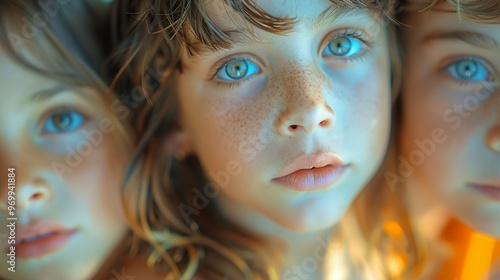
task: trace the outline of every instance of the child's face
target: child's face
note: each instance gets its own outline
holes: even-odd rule
[[[406,32],[404,41],[406,56],[403,96],[403,107],[404,117],[402,126],[401,147],[408,169],[414,176],[410,177],[435,195],[458,216],[477,229],[500,237],[500,94],[498,86],[494,88],[492,82],[500,82],[500,24],[481,24],[468,21],[460,21],[456,13],[430,11],[421,14],[413,13],[407,22],[414,27]],[[448,10],[452,7],[442,6]]]
[[[111,120],[111,113],[100,95],[93,90],[69,86],[27,70],[14,62],[2,51],[0,55],[0,82],[2,86],[0,108],[0,162],[3,184],[0,218],[4,224],[1,228],[2,236],[2,246],[0,279],[89,279],[103,263],[107,256],[124,236],[127,228],[120,202],[120,184],[128,154],[121,143],[115,124]],[[7,209],[7,167],[15,167],[15,212],[16,272],[7,271],[10,249],[6,236],[10,236],[7,218],[11,217]]]
[[[310,230],[329,227],[339,220],[359,192],[376,171],[386,151],[390,118],[390,67],[385,27],[382,20],[364,11],[341,12],[337,19],[317,17],[332,4],[326,1],[255,1],[266,11],[275,16],[296,17],[298,21],[287,35],[272,34],[253,27],[219,1],[207,1],[206,10],[216,25],[223,30],[246,29],[257,38],[242,37],[239,32],[230,32],[236,42],[231,49],[214,52],[207,51],[191,57],[184,53],[181,73],[177,76],[179,97],[182,112],[181,121],[190,138],[193,150],[200,160],[207,175],[220,186],[219,205],[229,201],[239,204],[237,208],[266,217],[282,227],[295,230]],[[276,179],[291,173],[286,179]],[[241,221],[236,215],[230,218]]]

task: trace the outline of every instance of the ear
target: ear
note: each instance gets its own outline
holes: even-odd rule
[[[163,151],[167,153],[167,154],[171,154],[175,156],[178,160],[182,160],[188,155],[193,153],[192,145],[188,135],[185,130],[181,129],[175,131],[171,133],[166,137],[165,142],[163,146]]]

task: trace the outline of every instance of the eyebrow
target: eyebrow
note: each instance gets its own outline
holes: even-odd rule
[[[312,28],[314,29],[318,29],[322,26],[328,23],[333,23],[341,17],[346,16],[353,15],[361,12],[365,10],[359,9],[344,9],[334,5],[330,5],[329,7],[319,14],[319,16],[313,21],[312,22]]]
[[[321,12],[318,17],[311,21],[312,29],[315,30],[326,24],[331,24],[337,20],[341,17],[345,16],[352,15],[359,13],[364,10],[358,9],[344,9],[337,7],[339,6],[331,5]],[[231,42],[230,47],[226,48],[221,47],[221,49],[230,49],[233,44],[237,44],[254,43],[256,39],[260,42],[260,36],[259,36],[247,29],[236,29],[232,28],[226,29],[222,28],[221,31],[222,33],[227,34]],[[210,53],[213,51],[208,48],[199,42],[194,42],[194,46],[198,49],[198,55],[201,55],[205,53]]]
[[[45,101],[55,96],[68,91],[70,87],[66,86],[58,86],[50,88],[41,90],[34,93],[34,94],[27,98],[26,102],[22,103],[34,104],[33,103]]]
[[[500,43],[492,37],[478,32],[468,31],[454,31],[438,30],[429,34],[422,39],[422,44],[426,44],[433,41],[438,40],[459,40],[476,47],[493,49],[494,50],[500,50]]]

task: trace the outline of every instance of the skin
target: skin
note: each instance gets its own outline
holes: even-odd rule
[[[290,248],[294,247],[297,259],[312,252],[308,246],[316,236],[328,237],[328,232],[341,218],[360,191],[376,171],[384,155],[388,140],[390,116],[390,66],[385,30],[381,21],[363,11],[344,15],[334,20],[326,21],[313,29],[313,23],[320,13],[330,6],[329,1],[287,1],[279,4],[274,1],[256,1],[258,5],[272,15],[296,17],[300,20],[286,36],[269,33],[253,27],[218,1],[207,1],[205,9],[215,24],[222,29],[246,29],[258,39],[239,36],[231,48],[215,52],[207,51],[190,56],[185,52],[182,58],[182,70],[176,78],[181,112],[181,125],[193,152],[198,156],[206,173],[220,188],[215,201],[222,216],[252,232],[268,236],[281,236]],[[349,167],[340,180],[326,189],[301,192],[283,187],[273,182],[287,164],[300,156],[313,154],[319,151],[335,153]],[[330,40],[345,35],[345,30],[361,30],[361,39],[351,36],[352,42],[361,42],[361,49],[349,58],[334,56],[325,51]],[[251,59],[256,66],[247,77],[235,82],[226,80],[224,67],[217,75],[217,63],[234,55],[240,60]]]
[[[130,155],[113,121],[112,114],[101,95],[96,90],[68,85],[33,72],[11,60],[4,51],[0,49],[0,82],[3,86],[1,93],[2,101],[0,105],[0,162],[3,171],[10,167],[16,167],[16,201],[17,231],[33,222],[55,222],[76,232],[66,244],[58,250],[39,257],[28,259],[16,258],[16,273],[1,269],[0,279],[88,279],[92,277],[127,233],[127,225],[121,208],[120,195],[121,180],[126,163]],[[71,114],[72,120],[65,131],[57,130],[56,114],[65,115]],[[30,103],[38,91],[55,88],[65,88],[58,93],[47,98],[39,98]],[[6,203],[7,199],[3,193],[1,204],[0,220],[7,221]],[[66,158],[71,155],[82,158],[78,163],[69,163]],[[98,133],[102,135],[102,139],[87,137],[84,133]],[[6,254],[1,254],[0,261],[5,264],[7,260]],[[85,143],[91,150],[79,149]],[[1,227],[2,233],[7,235],[6,227]],[[3,249],[7,244],[6,239],[2,239]],[[79,114],[86,116],[80,123]],[[108,123],[103,130],[102,122]],[[61,113],[62,108],[66,108],[66,113]]]
[[[404,21],[415,27],[405,33],[403,42],[405,47],[406,59],[405,79],[402,102],[403,108],[403,117],[400,143],[402,154],[413,170],[407,179],[409,184],[421,189],[437,199],[459,218],[475,229],[500,238],[500,202],[491,198],[472,188],[470,184],[478,183],[487,184],[500,188],[500,96],[498,85],[500,78],[500,26],[496,24],[485,24],[468,21],[460,21],[457,13],[446,13],[432,10],[421,14],[413,13]],[[476,63],[478,71],[466,78],[457,74],[457,64],[467,58],[473,58]],[[451,32],[472,32],[478,36],[488,36],[488,40],[469,40],[450,37]],[[448,10],[452,8],[446,4],[442,8]],[[425,148],[416,144],[425,142]],[[424,155],[418,159],[417,153]]]

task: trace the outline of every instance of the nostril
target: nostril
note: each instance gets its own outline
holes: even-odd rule
[[[290,125],[289,127],[289,131],[296,131],[298,129],[298,125]]]
[[[42,198],[42,194],[40,193],[37,193],[33,194],[30,198],[30,200],[36,200]]]
[[[486,140],[487,144],[489,147],[491,149],[497,152],[500,152],[500,126],[496,126],[491,129],[487,135]]]
[[[331,121],[329,120],[324,120],[320,122],[319,125],[321,127],[329,127],[331,123]]]

